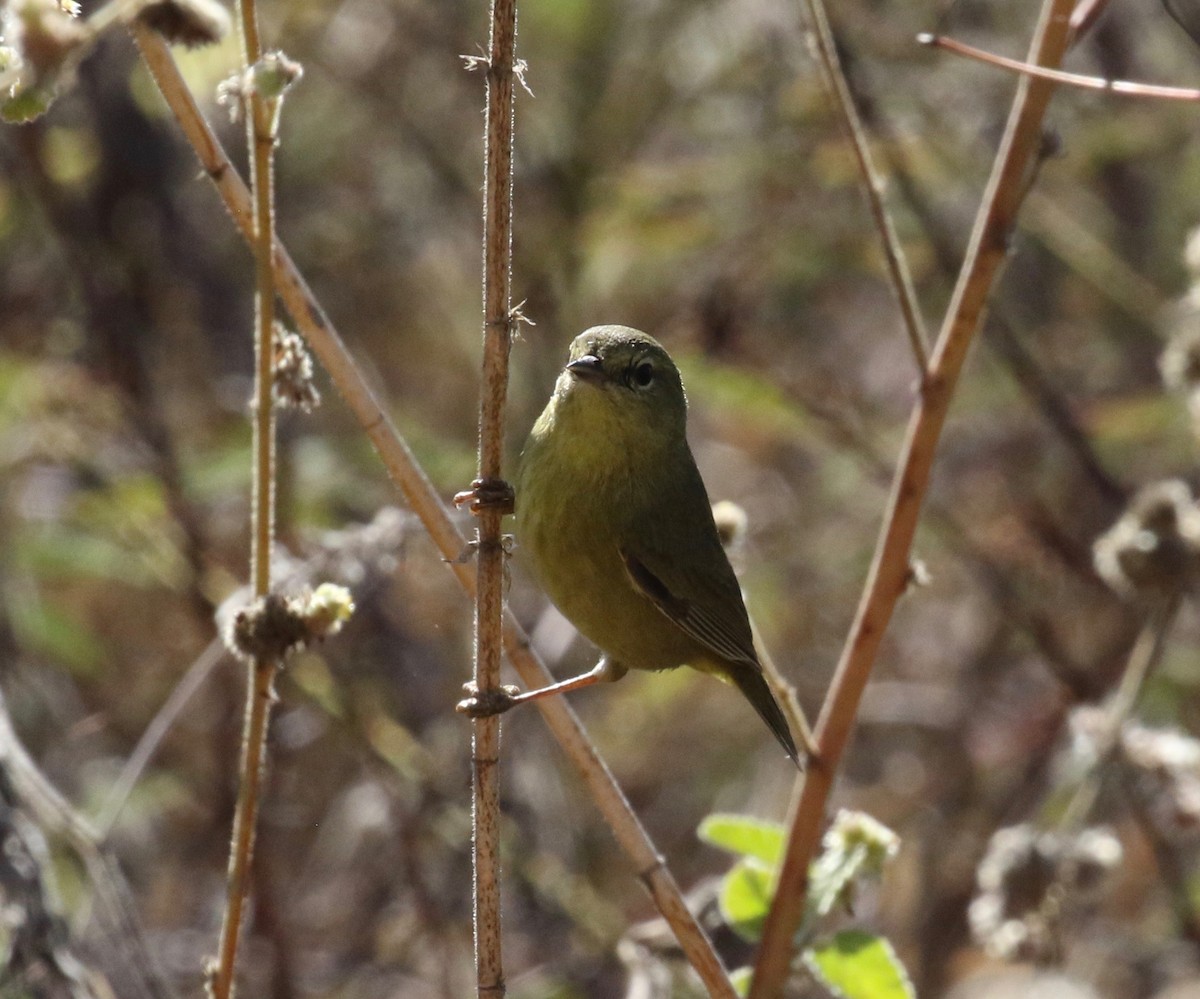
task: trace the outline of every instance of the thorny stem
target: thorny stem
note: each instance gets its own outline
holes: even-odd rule
[[[492,0],[486,102],[483,291],[483,373],[480,402],[478,478],[498,479],[502,473],[504,416],[511,335],[510,301],[512,210],[512,156],[514,109],[514,59],[516,28],[516,0]],[[473,720],[473,802],[474,922],[477,987],[480,997],[505,995],[501,937],[499,771],[500,717],[492,716]],[[481,694],[500,687],[503,608],[504,551],[501,544],[501,512],[484,509],[478,518],[477,577],[475,628],[475,686]]]
[[[253,415],[252,539],[251,572],[255,598],[269,593],[274,520],[275,411],[272,394],[272,368],[275,290],[273,267],[274,226],[273,177],[276,98],[266,99],[253,82],[253,69],[263,57],[255,0],[239,0],[245,86],[251,90],[242,96],[246,114],[254,210],[253,245],[256,271],[255,384]],[[239,939],[250,878],[262,775],[266,757],[267,722],[274,695],[274,678],[280,664],[277,660],[258,658],[251,664],[242,744],[240,780],[228,870],[226,904],[212,984],[214,999],[228,999],[232,994]]]
[[[338,333],[282,244],[275,242],[275,274],[281,299],[375,448],[387,470],[468,595],[475,594],[476,573],[456,559],[467,544],[414,455],[370,389]],[[535,704],[598,807],[710,995],[730,999],[736,995],[718,955],[686,903],[678,885],[565,698],[545,698]],[[250,195],[187,88],[167,44],[155,31],[135,21],[130,28],[155,82],[245,240],[254,239]],[[553,677],[530,648],[527,636],[507,609],[504,613],[504,650],[523,683],[531,689],[553,682]]]
[[[823,0],[805,0],[813,28],[814,47],[822,65],[827,84],[840,109],[842,125],[855,155],[863,181],[862,186],[882,242],[888,272],[920,378],[924,379],[928,363],[928,337],[907,260],[890,214],[883,200],[883,184],[874,164],[866,134],[847,81],[843,72]]]
[[[750,994],[753,999],[778,999],[791,967],[793,938],[805,908],[808,868],[817,850],[824,813],[836,769],[850,736],[858,706],[895,605],[907,585],[911,547],[940,435],[961,369],[991,289],[1006,255],[1007,245],[1025,189],[1029,166],[1041,142],[1041,122],[1055,86],[1049,81],[1021,79],[1006,131],[975,225],[964,263],[929,368],[929,373],[910,420],[874,560],[861,602],[817,726],[820,759],[810,768],[792,822],[788,846],[774,901],[765,924]],[[1067,45],[1072,0],[1045,0],[1028,61],[1042,65],[1058,65]]]

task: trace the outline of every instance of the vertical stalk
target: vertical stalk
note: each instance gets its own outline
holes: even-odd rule
[[[977,217],[964,262],[918,399],[911,416],[873,564],[816,730],[819,757],[807,776],[794,816],[778,887],[766,921],[750,993],[751,999],[779,999],[791,968],[794,937],[805,908],[809,864],[817,851],[825,808],[839,761],[849,740],[862,694],[897,601],[908,585],[910,552],[938,443],[965,358],[1006,255],[1009,239],[1026,190],[1030,167],[1041,141],[1041,122],[1056,85],[1048,81],[1023,79],[1018,87],[1005,132]],[[1069,43],[1069,19],[1075,0],[1044,0],[1028,62],[1057,67]]]
[[[480,405],[478,478],[499,479],[502,473],[504,408],[506,399],[511,328],[510,297],[512,210],[513,79],[516,26],[516,0],[492,0],[486,102],[483,276],[483,366]],[[503,996],[505,992],[501,949],[499,772],[500,720],[497,715],[474,720],[472,756],[473,769],[474,927],[478,996]],[[501,539],[501,513],[485,508],[478,519],[477,576],[475,627],[475,685],[480,694],[499,688],[502,646],[504,554]]]
[[[243,84],[250,94],[244,95],[254,211],[254,250],[256,275],[255,386],[253,409],[253,452],[251,570],[254,597],[264,598],[270,591],[271,553],[274,531],[275,412],[272,395],[272,372],[275,293],[273,266],[274,227],[273,162],[277,100],[264,99],[255,82],[254,69],[263,57],[255,0],[238,0],[244,65]],[[273,683],[279,664],[276,660],[259,657],[249,667],[247,703],[242,742],[240,785],[235,813],[227,882],[226,907],[211,985],[215,999],[230,999],[233,993],[234,972],[250,876],[265,755],[269,713],[274,697]]]

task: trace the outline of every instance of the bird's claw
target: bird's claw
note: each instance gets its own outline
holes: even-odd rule
[[[486,510],[507,514],[513,513],[515,508],[515,493],[513,487],[505,480],[498,478],[481,478],[473,481],[470,489],[457,493],[454,497],[454,503],[456,507],[467,505],[471,513],[477,515]]]
[[[481,693],[474,682],[467,682],[462,689],[469,695],[456,705],[456,711],[472,718],[482,718],[501,714],[513,707],[518,701],[520,689],[513,685],[504,685]]]

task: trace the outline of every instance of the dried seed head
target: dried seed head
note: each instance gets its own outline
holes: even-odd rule
[[[354,605],[348,589],[334,584],[323,584],[314,591],[306,591],[288,598],[269,593],[228,617],[224,635],[226,644],[237,656],[252,662],[270,661],[282,664],[288,654],[337,633],[353,613]]]
[[[314,365],[302,339],[297,333],[287,330],[281,323],[276,323],[274,330],[272,371],[273,377],[272,393],[276,404],[282,408],[296,408],[306,413],[310,412],[320,404],[320,394],[313,381]]]
[[[1055,947],[1055,925],[1058,914],[1047,904],[1055,893],[1065,892],[1075,900],[1093,891],[1119,862],[1122,854],[1120,844],[1109,830],[1097,828],[1085,830],[1075,837],[1039,831],[1026,824],[997,830],[977,871],[978,894],[969,907],[968,916],[974,936],[993,953],[1004,958],[1036,959],[1052,953]]]
[[[1194,841],[1200,834],[1200,741],[1175,729],[1156,729],[1130,724],[1123,731],[1121,745],[1125,761],[1138,772],[1138,785],[1144,793],[1151,816],[1158,828],[1172,839]]]
[[[56,0],[16,0],[4,5],[0,30],[4,40],[3,93],[0,97],[0,114],[6,122],[28,122],[44,113],[56,97],[66,78],[70,77],[77,57],[89,39],[89,32],[76,18],[78,5],[61,3]]]
[[[1094,545],[1094,560],[1097,571],[1114,589],[1135,597],[1151,597],[1178,593],[1193,585],[1200,570],[1200,515],[1187,485],[1176,479],[1147,486],[1136,495],[1123,515]]]
[[[217,43],[228,34],[231,24],[227,10],[215,0],[156,0],[141,8],[137,17],[145,24],[160,33],[169,42],[194,48]]]
[[[899,850],[900,838],[894,831],[864,812],[842,809],[837,813],[822,840],[823,851],[846,853],[858,847],[865,850],[869,869],[873,871],[881,870],[885,862],[893,858]]]
[[[1126,759],[1137,768],[1150,772],[1191,771],[1200,776],[1200,741],[1176,729],[1156,729],[1138,725],[1128,725],[1123,733],[1122,746]]]

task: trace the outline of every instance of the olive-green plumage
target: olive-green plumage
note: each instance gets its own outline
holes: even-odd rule
[[[569,361],[524,448],[515,492],[519,548],[550,598],[581,633],[599,647],[607,659],[607,675],[616,678],[629,669],[664,670],[685,664],[734,684],[744,694],[794,761],[800,762],[787,723],[762,674],[739,585],[718,537],[709,500],[686,438],[686,399],[678,370],[664,349],[651,336],[621,325],[589,328],[572,342]]]

